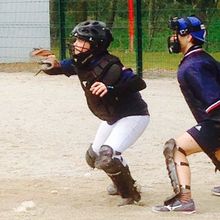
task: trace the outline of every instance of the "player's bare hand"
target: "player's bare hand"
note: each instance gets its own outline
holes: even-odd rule
[[[93,83],[90,89],[90,90],[92,93],[92,94],[102,97],[108,92],[107,88],[105,84],[101,82],[96,82],[94,83]]]

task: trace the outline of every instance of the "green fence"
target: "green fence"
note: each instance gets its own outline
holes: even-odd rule
[[[79,22],[89,19],[95,19],[104,21],[112,30],[114,36],[114,40],[110,47],[110,51],[121,58],[125,65],[133,68],[137,68],[137,63],[143,61],[143,69],[174,69],[178,65],[179,59],[179,55],[169,55],[167,51],[167,37],[171,34],[167,27],[167,21],[172,16],[187,16],[193,14],[200,16],[203,20],[208,30],[207,42],[204,49],[213,54],[220,61],[220,0],[199,1],[181,0],[168,0],[164,1],[154,0],[133,0],[134,5],[135,19],[140,18],[139,22],[139,26],[135,25],[135,31],[142,31],[138,41],[137,35],[134,42],[134,51],[130,50],[129,43],[128,0],[26,0],[1,0],[0,3],[1,8],[0,35],[1,40],[0,51],[14,50],[10,57],[5,56],[6,61],[15,60],[19,57],[22,59],[21,55],[16,55],[14,51],[21,51],[25,46],[28,51],[36,40],[36,47],[43,46],[39,42],[45,41],[45,45],[49,45],[59,58],[69,57],[68,50],[66,46],[70,39],[69,35],[74,26]],[[192,2],[204,2],[206,6],[197,4],[193,5]],[[137,56],[137,52],[143,53],[143,59]],[[137,3],[141,4],[140,9],[137,8]],[[21,41],[22,39],[23,43],[19,45],[17,41]],[[137,45],[141,42],[142,49]],[[49,23],[45,22],[48,16]],[[47,36],[47,30],[51,31]],[[134,24],[138,24],[137,19]],[[3,42],[7,40],[7,45]],[[14,48],[10,48],[13,43]],[[21,23],[17,24],[20,19]]]
[[[151,1],[134,1],[135,17],[136,18],[141,16],[142,30],[143,67],[145,69],[160,68],[167,69],[171,69],[178,64],[179,57],[174,55],[169,55],[167,52],[167,37],[169,36],[170,32],[167,27],[168,19],[172,16],[188,16],[193,14],[201,16],[208,30],[207,43],[204,48],[218,58],[219,58],[220,46],[220,11],[218,8],[206,7],[205,12],[203,8],[200,9],[188,4],[181,4],[176,1],[169,2],[171,1],[164,1],[154,5],[149,5]],[[60,0],[62,1],[51,1],[51,21],[52,45],[55,50],[63,51],[64,55],[59,53],[62,57],[68,56],[68,50],[62,50],[58,47],[63,45],[59,41],[60,38],[67,43],[69,39],[69,35],[74,26],[80,21],[88,19],[96,19],[104,21],[111,27],[114,37],[114,41],[110,47],[110,51],[121,57],[122,61],[134,68],[136,67],[138,61],[137,56],[138,46],[136,37],[134,50],[132,53],[129,48],[129,37],[128,28],[129,24],[128,19],[128,8],[127,1],[119,1],[115,0],[111,1],[98,0],[80,1]],[[141,2],[141,8],[138,12],[136,2]],[[64,13],[59,14],[59,9],[64,10]],[[64,27],[60,24],[65,24],[65,27]],[[61,28],[64,28],[62,33]],[[136,25],[135,29],[138,30]]]

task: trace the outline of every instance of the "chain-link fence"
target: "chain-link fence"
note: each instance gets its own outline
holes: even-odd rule
[[[69,40],[70,32],[77,23],[89,19],[103,20],[112,30],[114,40],[110,47],[110,51],[118,56],[128,65],[132,67],[136,67],[137,58],[136,54],[137,46],[136,36],[134,40],[133,50],[131,47],[131,42],[129,37],[128,0],[113,0],[109,1],[101,0],[91,0],[87,1],[83,0],[16,0],[0,0],[0,9],[1,13],[0,26],[0,36],[1,40],[0,47],[0,62],[27,61],[27,56],[18,52],[23,50],[27,52],[33,47],[51,47],[58,57],[68,57],[68,49],[66,46]],[[170,34],[167,24],[168,20],[171,16],[188,16],[192,14],[200,16],[208,29],[207,43],[204,48],[218,57],[220,52],[220,10],[212,5],[207,4],[207,8],[196,8],[191,5],[178,3],[178,1],[159,1],[141,0],[141,10],[137,12],[136,1],[134,0],[134,27],[137,31],[136,18],[139,12],[141,16],[142,34],[143,64],[144,68],[159,68],[170,69],[176,61],[174,57],[167,54],[167,38]],[[212,3],[218,1],[208,1]]]

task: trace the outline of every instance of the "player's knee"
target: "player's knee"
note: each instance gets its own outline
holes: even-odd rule
[[[172,138],[170,139],[166,142],[164,146],[164,150],[163,153],[166,159],[170,158],[177,157],[177,155],[181,155],[181,159],[182,158],[187,156],[187,154],[184,149],[178,146],[177,145],[176,140]]]
[[[171,158],[175,157],[174,156],[174,153],[176,149],[176,143],[175,139],[171,139],[173,138],[169,139],[169,140],[165,142],[164,147],[163,153],[166,159]]]
[[[216,168],[215,170],[217,171],[218,169],[220,172],[220,149],[219,149],[213,153],[210,155],[209,155],[212,160],[212,161]]]
[[[215,154],[216,159],[220,162],[220,149],[216,151]]]
[[[93,150],[91,144],[89,148],[86,152],[85,158],[87,163],[90,167],[95,168],[95,161],[97,157],[97,155]]]
[[[112,160],[114,152],[112,148],[111,147],[107,145],[103,145],[100,149],[99,152],[99,156],[96,158],[95,165],[96,168],[105,170],[106,168],[110,167],[113,159]]]

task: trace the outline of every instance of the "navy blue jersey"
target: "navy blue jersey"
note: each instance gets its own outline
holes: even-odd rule
[[[197,122],[201,122],[208,119],[213,120],[220,120],[220,63],[218,62],[201,48],[196,47],[192,47],[185,55],[179,66],[178,75],[178,81],[182,92],[187,103]]]
[[[84,67],[80,67],[75,66],[72,59],[69,59],[60,61],[60,68],[56,70],[52,69],[45,73],[53,75],[60,74],[65,74],[66,76],[77,75],[81,83],[82,88],[84,92],[88,106],[92,113],[102,120],[106,121],[111,124],[124,117],[136,115],[148,115],[148,107],[146,102],[142,98],[139,91],[147,87],[145,83],[141,78],[134,74],[131,69],[124,69],[123,66],[118,58],[108,53],[105,53],[97,59],[88,65]],[[106,85],[109,90],[107,94],[102,97],[92,94],[90,90],[91,85],[97,81],[102,82]]]

